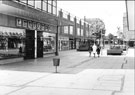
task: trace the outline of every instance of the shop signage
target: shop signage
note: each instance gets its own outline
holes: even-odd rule
[[[37,30],[40,30],[40,23],[37,23]]]
[[[56,32],[55,28],[56,29],[54,26],[52,26],[41,23],[33,21],[23,19],[17,18],[16,21],[16,26],[18,27],[27,28],[33,30],[47,31],[50,32]]]
[[[26,28],[27,28],[27,20],[23,20],[23,27]]]
[[[35,31],[37,27],[36,26],[36,22],[33,22],[33,28]]]
[[[17,19],[16,21],[16,25],[20,27],[22,26],[22,20],[21,19]]]
[[[41,30],[44,31],[45,29],[45,25],[43,23],[41,26]]]
[[[28,21],[28,27],[29,29],[33,29],[32,26],[32,21]]]

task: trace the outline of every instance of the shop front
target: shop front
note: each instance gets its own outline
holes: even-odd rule
[[[56,34],[52,33],[43,32],[43,54],[54,53],[56,52]]]
[[[35,58],[44,57],[44,55],[52,53],[55,53],[56,51],[56,34],[57,28],[58,27],[47,24],[34,21],[26,20],[25,18],[25,24],[28,26],[26,27],[25,28],[26,33],[25,46],[25,54],[24,59],[31,59]],[[21,28],[25,27],[23,25],[24,25],[24,19],[20,18],[17,18],[17,22],[18,24],[20,20],[22,23],[19,27],[17,24],[17,27]]]
[[[2,64],[16,62],[17,58],[21,59],[18,61],[21,61],[25,59],[32,59],[42,57],[44,57],[44,55],[52,53],[55,54],[56,50],[56,34],[57,28],[58,27],[47,24],[34,21],[27,19],[20,18],[18,17],[13,17],[11,16],[5,15],[8,16],[8,19],[4,19],[3,22],[0,23],[0,61],[1,59],[0,64]],[[5,26],[1,25],[6,21],[12,21],[12,24],[15,26],[10,27],[10,25]],[[11,61],[11,60],[12,59],[15,61]],[[2,60],[6,60],[7,61],[4,61]],[[7,60],[9,60],[10,59],[10,61],[8,61]]]
[[[71,50],[76,48],[76,44],[75,46],[76,43],[75,38],[69,38],[69,49]]]
[[[69,37],[60,36],[59,39],[59,43],[58,47],[59,45],[59,50],[61,51],[65,50],[69,50]]]
[[[25,37],[25,30],[23,29],[19,29],[6,27],[0,26],[0,60],[8,59],[10,58],[14,58],[23,57],[25,52],[25,48],[24,50],[25,44],[25,39],[24,41]]]

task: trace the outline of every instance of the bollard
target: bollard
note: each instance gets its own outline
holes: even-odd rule
[[[55,72],[57,73],[57,66],[59,66],[60,62],[60,58],[53,58],[53,66],[55,66],[56,67]]]

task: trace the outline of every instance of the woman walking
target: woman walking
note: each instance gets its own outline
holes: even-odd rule
[[[90,44],[89,49],[89,57],[91,57],[91,53],[93,50],[92,46]]]
[[[93,48],[93,49],[94,59],[95,57],[97,48],[95,44],[94,44],[92,48]]]
[[[98,44],[96,51],[99,58],[100,56],[99,57],[100,54],[100,49],[101,49],[99,45]]]

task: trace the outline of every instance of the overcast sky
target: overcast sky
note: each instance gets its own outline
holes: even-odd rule
[[[117,27],[120,27],[122,31],[123,27],[123,13],[127,11],[126,10],[125,1],[60,1],[58,0],[58,7],[63,9],[63,10],[67,11],[76,16],[80,18],[84,18],[85,15],[87,19],[88,18],[99,18],[104,21],[106,29],[106,35],[110,33],[114,34],[115,36],[117,32]]]

